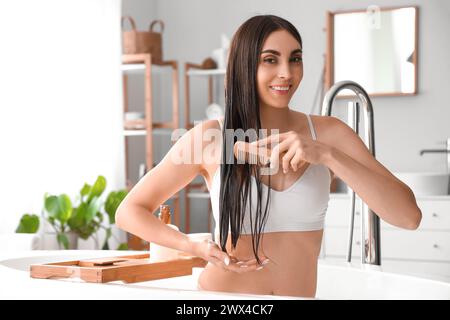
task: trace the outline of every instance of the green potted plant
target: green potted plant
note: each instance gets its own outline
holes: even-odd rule
[[[100,210],[102,203],[100,198],[106,187],[106,179],[102,176],[98,176],[96,180],[92,186],[86,183],[85,183],[77,197],[76,201],[78,204],[73,213],[72,217],[68,220],[68,224],[71,230],[75,232],[81,239],[86,240],[92,236],[98,249],[98,239],[97,232],[100,228],[103,218],[103,214]]]
[[[103,176],[99,176],[92,186],[86,183],[81,190],[78,198],[79,204],[69,222],[70,228],[78,234],[82,239],[87,240],[90,236],[95,240],[96,248],[100,248],[99,242],[98,231],[101,229],[105,230],[106,235],[101,248],[105,250],[109,250],[109,244],[108,242],[111,237],[115,237],[112,231],[112,227],[115,223],[115,213],[119,205],[127,194],[127,190],[112,191],[108,194],[106,201],[102,203],[101,197],[106,187],[106,180]],[[128,248],[126,243],[120,243],[117,250],[127,250]],[[105,214],[109,217],[107,226],[103,223]],[[102,207],[104,211],[101,211]]]
[[[44,197],[44,207],[42,216],[52,227],[55,230],[57,243],[60,249],[77,249],[78,238],[85,240],[91,238],[94,240],[96,249],[100,248],[98,231],[102,228],[105,232],[105,238],[102,244],[101,248],[106,250],[110,248],[108,241],[113,237],[118,240],[112,232],[112,228],[115,223],[115,213],[119,205],[127,194],[126,190],[111,191],[108,195],[105,202],[103,204],[101,197],[106,187],[106,179],[102,176],[98,176],[93,185],[85,183],[76,198],[73,204],[69,196],[65,194],[55,195],[50,195],[46,193]],[[24,214],[22,217],[17,230],[34,230],[31,225],[39,222],[39,218],[35,215]],[[127,250],[128,248],[126,243],[120,243],[117,250]],[[107,223],[105,223],[105,214],[107,217]]]

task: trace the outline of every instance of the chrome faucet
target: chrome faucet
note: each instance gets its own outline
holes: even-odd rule
[[[374,121],[372,104],[368,95],[364,89],[358,83],[351,81],[342,81],[333,85],[327,92],[323,101],[321,113],[322,116],[331,116],[333,103],[335,98],[340,91],[344,89],[348,89],[354,92],[362,105],[363,109],[365,125],[365,137],[364,141],[372,155],[375,157],[374,130]],[[379,217],[363,202],[361,221],[361,249],[361,260],[363,264],[381,265],[380,234],[380,226]],[[351,199],[352,205],[351,216],[350,235],[348,261],[351,259],[351,244],[353,232],[353,219],[355,212],[355,192],[352,190]],[[359,113],[360,104],[355,102],[357,116],[356,123],[359,121]]]
[[[447,138],[446,145],[446,149],[424,149],[420,151],[420,155],[423,156],[423,154],[428,153],[446,153],[447,155],[447,173],[450,173],[450,138]]]

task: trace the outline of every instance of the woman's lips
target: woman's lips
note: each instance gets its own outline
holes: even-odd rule
[[[269,86],[270,89],[274,94],[279,95],[287,95],[289,93],[290,89],[292,86],[290,85],[288,86]],[[287,87],[287,91],[286,89]]]

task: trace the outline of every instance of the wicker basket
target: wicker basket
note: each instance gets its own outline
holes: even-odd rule
[[[149,31],[137,31],[136,26],[134,19],[130,16],[122,16],[122,29],[126,19],[131,23],[132,29],[131,31],[123,31],[122,36],[123,54],[131,54],[150,53],[152,56],[152,62],[162,62],[162,33],[164,29],[164,23],[160,20],[155,20],[150,24]],[[160,24],[161,31],[160,33],[153,31],[156,24]]]

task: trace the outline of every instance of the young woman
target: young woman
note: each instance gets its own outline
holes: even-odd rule
[[[205,290],[314,297],[316,290],[317,264],[322,240],[324,220],[329,198],[330,183],[334,174],[343,180],[382,219],[401,228],[416,229],[421,221],[421,212],[409,187],[396,178],[374,158],[356,133],[343,122],[333,117],[310,115],[292,110],[288,105],[303,78],[302,40],[296,28],[286,20],[272,15],[250,17],[236,32],[231,43],[226,74],[225,97],[226,102],[224,119],[205,121],[191,129],[179,139],[160,163],[142,178],[123,201],[116,214],[116,222],[119,227],[148,241],[187,252],[203,258],[209,262],[199,278],[199,287]],[[209,189],[216,224],[215,242],[193,242],[184,234],[166,226],[153,215],[160,205],[200,174],[203,176]],[[230,151],[226,146],[226,130],[245,130],[278,129],[278,133],[265,136],[260,135],[254,145],[272,148],[271,164],[275,173],[262,175],[255,164],[243,164],[229,163]],[[187,155],[198,154],[200,149],[201,161],[177,161]]]

